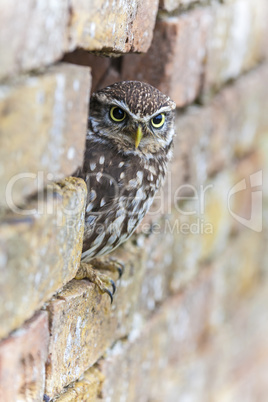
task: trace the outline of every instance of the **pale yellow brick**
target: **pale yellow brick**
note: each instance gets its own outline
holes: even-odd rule
[[[206,272],[204,275],[183,294],[166,300],[149,320],[142,327],[138,327],[129,335],[128,340],[118,341],[103,359],[99,361],[98,366],[102,371],[105,377],[102,389],[102,396],[103,400],[119,401],[123,397],[129,402],[152,400],[153,401],[174,401],[179,400],[176,394],[180,380],[178,373],[184,362],[188,360],[190,356],[196,356],[206,331],[208,313],[210,308],[210,299],[212,290]],[[173,395],[170,399],[167,394],[171,385]]]
[[[228,209],[228,193],[232,187],[232,177],[231,172],[223,172],[212,180],[206,182],[202,185],[193,188],[193,192],[189,193],[188,198],[177,196],[178,203],[171,216],[170,222],[165,224],[169,232],[173,234],[174,238],[173,248],[172,252],[173,256],[173,267],[171,273],[170,286],[172,291],[177,291],[183,287],[188,283],[196,276],[200,269],[200,264],[215,257],[223,251],[228,243],[228,238],[231,232],[233,225],[233,220]]]
[[[70,385],[64,393],[58,397],[53,398],[53,402],[85,402],[83,401],[92,402],[96,402],[98,397],[100,396],[101,390],[101,386],[104,379],[103,375],[96,367],[92,367],[84,373],[78,381]]]
[[[59,2],[40,2],[33,7],[31,2],[27,0],[19,4],[13,1],[1,3],[0,10],[0,56],[1,60],[0,79],[13,76],[17,73],[28,71],[48,65],[58,60],[67,52],[78,48],[112,54],[131,52],[146,52],[151,44],[158,6],[158,0],[133,1],[127,0],[100,0],[90,1],[86,0],[72,1],[63,0]]]
[[[0,68],[0,79],[7,76],[13,75],[19,72],[33,69],[50,64],[61,57],[64,51],[66,36],[66,30],[69,16],[68,7],[68,1],[41,1],[34,3],[28,0],[19,3],[14,0],[2,1],[0,5],[0,57],[1,61]]]
[[[118,0],[114,1],[110,0],[96,0],[89,2],[85,0],[71,1],[71,7],[72,11],[69,29],[70,48],[80,47],[88,50],[101,51],[105,53],[123,53],[131,51],[146,52],[150,45],[152,39],[156,16],[158,8],[158,0],[147,0],[143,1],[139,0],[132,1],[128,0]]]
[[[234,306],[251,296],[252,292],[260,286],[260,280],[267,281],[267,268],[263,264],[266,240],[264,233],[259,233],[244,227],[244,230],[230,239],[224,251],[212,261],[213,272],[212,276],[213,280],[213,295],[211,317],[211,326],[220,330],[221,326],[227,321],[232,314]]]
[[[44,387],[45,383],[45,365],[47,357],[48,342],[49,336],[47,313],[43,311],[38,313],[26,323],[17,331],[16,331],[6,339],[0,342],[0,400],[8,402],[27,401],[39,401],[43,400]],[[3,322],[1,319],[1,326]]]
[[[267,29],[268,9],[266,0],[257,0],[253,2],[250,0],[234,0],[225,2],[227,4],[214,4],[211,10],[212,14],[212,22],[208,44],[207,61],[205,66],[204,83],[204,97],[208,96],[212,92],[220,87],[229,80],[236,78],[244,72],[261,62],[267,53]]]
[[[5,337],[11,331],[17,328],[39,308],[60,288],[67,282],[73,278],[79,266],[82,246],[82,241],[84,226],[84,210],[86,194],[85,183],[80,179],[71,179],[64,180],[61,186],[51,185],[45,193],[43,193],[44,199],[40,198],[42,194],[39,194],[39,199],[29,203],[30,211],[22,211],[25,215],[10,213],[1,222],[0,259],[0,318],[1,324],[0,337]]]
[[[267,188],[266,181],[267,171],[265,159],[264,135],[260,144],[256,143],[256,150],[241,160],[231,164],[227,169],[210,180],[206,181],[202,186],[196,188],[199,192],[190,194],[188,199],[182,199],[176,215],[174,210],[167,228],[174,234],[174,267],[171,288],[177,290],[195,276],[199,269],[199,263],[208,260],[218,258],[217,255],[221,255],[228,243],[229,234],[246,231],[250,240],[252,232],[260,235],[260,241],[264,235],[267,224]],[[267,253],[259,250],[256,254],[264,257]],[[253,236],[252,242],[258,238]],[[242,265],[243,257],[239,257]],[[226,257],[226,262],[231,258]],[[247,236],[244,243],[247,244]],[[187,216],[188,211],[191,215]],[[203,214],[201,210],[203,206]]]
[[[263,170],[263,183],[262,188],[264,199],[265,204],[267,205],[268,197],[268,182],[267,178],[268,166],[268,161],[267,157],[268,153],[268,128],[267,131],[263,133],[263,134],[258,140],[258,145],[257,150],[259,165]]]
[[[265,227],[264,217],[265,209],[265,198],[267,170],[263,159],[261,156],[261,151],[257,150],[235,164],[234,168],[232,192],[230,193],[229,204],[230,211],[233,217],[233,227],[235,231],[247,229],[259,232]]]
[[[20,78],[12,83],[0,86],[0,116],[1,120],[0,137],[0,204],[6,206],[13,203],[17,205],[22,203],[26,196],[42,188],[49,180],[57,180],[72,174],[83,161],[83,155],[87,125],[90,84],[90,77],[88,68],[61,63],[44,71],[40,74]]]
[[[125,264],[125,271],[120,281],[117,281],[118,288],[112,306],[108,294],[101,294],[96,286],[86,280],[79,281],[74,280],[67,284],[61,292],[48,304],[47,308],[50,315],[50,331],[51,335],[49,349],[49,360],[47,365],[46,394],[51,397],[56,395],[62,391],[63,387],[79,378],[88,367],[94,364],[104,353],[107,348],[117,339],[126,336],[135,324],[135,314],[137,310],[141,284],[144,274],[144,256],[141,249],[133,249],[130,244],[126,244],[124,248],[120,248],[112,256]]]
[[[162,219],[156,221],[151,225],[145,222],[141,224],[139,229],[141,233],[137,239],[138,243],[144,250],[147,256],[145,263],[145,274],[143,278],[140,290],[139,303],[138,310],[136,316],[137,322],[141,321],[145,315],[145,317],[155,309],[158,304],[165,300],[169,292],[169,282],[170,270],[173,260],[173,256],[174,238],[172,234],[165,225],[166,220]],[[149,237],[143,237],[144,235]]]
[[[238,304],[233,304],[227,324],[221,327],[217,337],[211,337],[211,350],[207,365],[214,374],[209,386],[212,401],[218,394],[220,402],[235,401],[240,399],[243,393],[249,396],[250,400],[266,401],[267,391],[267,377],[268,355],[266,335],[267,331],[267,313],[265,307],[267,300],[267,276],[264,281],[264,277],[246,299],[239,300]],[[218,364],[218,359],[219,353],[221,356],[221,365]]]
[[[267,345],[266,336],[268,325],[266,309],[267,297],[267,276],[260,282],[255,282],[248,296],[240,297],[236,294],[237,288],[227,281],[223,284],[231,298],[230,303],[227,299],[217,300],[221,308],[232,303],[226,322],[221,322],[217,329],[210,326],[210,317],[214,290],[213,269],[207,270],[203,268],[203,272],[181,295],[168,299],[142,328],[126,340],[118,341],[98,364],[105,377],[102,389],[103,400],[119,400],[124,397],[129,402],[148,400],[157,401],[172,401],[183,400],[187,397],[192,400],[218,400],[222,402],[232,402],[243,399],[243,389],[248,391],[253,401],[258,400],[258,395],[266,395],[267,387]],[[234,245],[238,258],[241,249]],[[221,288],[217,288],[216,292],[221,292]]]

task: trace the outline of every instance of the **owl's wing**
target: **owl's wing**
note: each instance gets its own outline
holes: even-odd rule
[[[115,163],[114,156],[108,154],[104,155],[102,153],[103,151],[101,147],[96,145],[92,146],[88,140],[84,160],[84,165],[75,172],[75,176],[83,179],[86,183],[88,192],[87,196],[86,215],[91,214],[100,214],[107,212],[113,208],[115,203],[119,200],[121,190],[120,177],[121,170],[118,166],[121,162]]]

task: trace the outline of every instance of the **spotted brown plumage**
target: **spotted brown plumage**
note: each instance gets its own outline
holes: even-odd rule
[[[166,173],[167,164],[171,157],[174,131],[173,125],[175,104],[171,99],[150,85],[136,81],[123,81],[105,88],[92,95],[90,103],[90,114],[88,131],[86,141],[86,148],[83,166],[77,171],[75,175],[84,179],[87,185],[88,191],[85,220],[85,228],[82,258],[82,262],[90,262],[93,258],[102,256],[111,252],[120,244],[128,239],[137,227],[151,206],[156,192],[162,184]]]

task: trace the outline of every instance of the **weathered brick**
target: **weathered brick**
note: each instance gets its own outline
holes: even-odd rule
[[[167,175],[164,187],[159,191],[151,208],[145,219],[144,224],[157,219],[164,214],[171,214],[174,203],[174,197],[177,191],[182,196],[192,195],[191,187],[198,188],[205,185],[209,177],[225,168],[230,166],[237,157],[241,158],[258,147],[258,141],[265,142],[265,134],[268,129],[267,113],[263,112],[268,107],[265,87],[262,83],[267,81],[267,63],[238,79],[234,84],[223,89],[219,93],[208,106],[189,106],[184,113],[177,113],[175,123],[174,155]],[[257,165],[265,167],[265,158],[263,154],[263,161]]]
[[[68,1],[63,0],[59,2],[52,1],[46,2],[41,1],[35,4],[29,0],[24,1],[19,4],[14,0],[7,2],[1,2],[0,9],[0,57],[1,61],[0,72],[0,79],[7,76],[13,75],[21,71],[31,70],[51,63],[60,58],[64,51],[66,36],[66,29],[69,17],[68,6]]]
[[[173,211],[169,222],[166,226],[173,234],[174,248],[172,252],[173,256],[173,270],[171,282],[171,289],[177,291],[196,275],[200,267],[200,263],[221,254],[227,246],[229,233],[246,230],[250,236],[251,231],[262,232],[267,224],[265,217],[267,193],[265,159],[263,146],[264,142],[261,142],[263,151],[257,150],[241,160],[231,164],[228,169],[197,187],[198,193],[193,192],[185,202],[180,204],[177,214]],[[198,212],[188,216],[184,214],[188,212]],[[204,203],[200,194],[204,193]],[[264,252],[259,252],[263,259]],[[231,259],[226,256],[226,262]],[[203,208],[203,213],[199,210]]]
[[[164,219],[155,221],[152,225],[145,222],[141,223],[139,231],[141,233],[137,238],[138,243],[146,253],[147,257],[145,263],[145,273],[141,284],[140,291],[138,308],[136,314],[136,320],[140,321],[155,309],[156,305],[157,305],[165,300],[169,292],[170,269],[173,259],[173,255],[174,239],[172,233],[166,228]],[[144,238],[144,233],[146,237]]]
[[[188,195],[188,199],[184,199],[178,200],[177,207],[170,219],[169,229],[173,236],[174,245],[172,250],[173,258],[173,262],[170,280],[170,287],[173,292],[179,290],[192,280],[193,277],[199,272],[201,264],[211,259],[216,256],[224,250],[228,243],[228,238],[232,229],[233,221],[228,209],[228,205],[227,200],[229,191],[232,186],[232,177],[230,172],[223,172],[213,179],[193,189],[195,191]]]
[[[49,180],[57,180],[69,175],[82,163],[87,124],[90,83],[90,76],[87,68],[65,64],[60,64],[45,70],[43,74],[21,78],[14,82],[0,87],[0,114],[1,118],[0,139],[0,197],[2,206],[12,203],[21,204],[28,195],[43,188]]]
[[[0,342],[0,400],[8,402],[27,401],[39,401],[43,400],[44,387],[45,381],[45,364],[47,357],[48,340],[49,336],[48,329],[48,320],[47,313],[43,311],[38,313],[30,320],[6,339]],[[1,319],[1,326],[3,322]]]
[[[201,86],[203,71],[203,67],[206,49],[206,37],[210,19],[209,10],[205,9],[196,9],[182,15],[157,21],[152,44],[146,55],[128,55],[123,58],[122,73],[123,79],[136,79],[147,82],[156,87],[163,92],[169,95],[176,103],[180,107],[192,102],[198,96]]]
[[[117,250],[113,255],[116,259],[125,263],[125,272],[119,283],[112,307],[108,295],[102,295],[96,286],[86,280],[78,281],[74,280],[67,284],[64,288],[47,306],[50,316],[50,334],[49,357],[47,366],[46,393],[51,397],[62,391],[62,388],[80,377],[84,371],[96,361],[115,340],[125,336],[135,324],[135,318],[134,313],[136,312],[142,279],[144,274],[143,254],[141,249],[133,249],[129,243]]]
[[[233,217],[233,230],[236,231],[246,229],[261,232],[264,225],[263,219],[264,207],[263,203],[264,199],[266,183],[267,179],[266,178],[267,170],[258,150],[257,150],[235,164],[234,169],[232,187],[228,199],[230,211]]]
[[[159,3],[160,8],[166,11],[171,12],[176,10],[180,8],[184,8],[184,9],[192,5],[193,4],[204,4],[209,2],[209,0],[160,0],[160,5]]]
[[[0,337],[5,337],[11,331],[17,328],[39,308],[60,288],[67,282],[73,278],[79,266],[82,246],[82,241],[84,226],[84,210],[86,194],[85,183],[80,179],[70,178],[61,183],[61,186],[51,185],[44,194],[39,194],[39,198],[29,203],[28,207],[31,211],[21,211],[24,215],[12,213],[6,216],[1,222],[0,259],[0,318],[1,324]]]
[[[129,335],[128,340],[119,341],[115,345],[98,364],[105,377],[102,390],[102,399],[116,401],[122,398],[130,402],[151,400],[155,401],[178,400],[174,398],[168,399],[164,397],[170,383],[174,378],[174,369],[185,358],[196,354],[202,344],[202,339],[206,331],[208,312],[210,308],[211,287],[205,271],[197,284],[193,284],[184,294],[167,300],[144,326],[138,327]],[[175,376],[179,372],[175,370]]]
[[[230,152],[233,152],[236,157],[240,157],[245,155],[257,147],[257,138],[268,129],[268,120],[267,113],[264,112],[268,106],[267,88],[263,84],[268,78],[268,64],[266,63],[246,74],[236,81],[233,87],[231,85],[225,88],[222,92],[222,98],[215,97],[219,102],[217,106],[224,110],[228,118],[227,122],[228,124],[227,128],[228,138],[230,145]]]
[[[267,80],[268,66],[264,64],[255,70],[246,74],[235,82],[222,90],[207,107],[189,107],[184,115],[177,115],[176,122],[176,129],[177,135],[175,139],[172,171],[173,179],[179,177],[178,183],[182,182],[193,184],[202,184],[211,175],[229,165],[234,157],[242,157],[256,147],[257,137],[268,128],[267,114],[263,111],[268,107],[266,90],[262,83]]]
[[[263,194],[264,206],[267,206],[268,198],[268,180],[266,179],[266,175],[268,171],[268,161],[267,157],[268,153],[268,128],[267,131],[263,133],[258,140],[257,155],[258,161],[258,165],[259,167],[260,165],[263,170],[263,181],[262,188]]]
[[[101,56],[102,55],[98,56],[92,53],[90,53],[82,49],[76,49],[75,51],[65,54],[63,61],[75,64],[77,65],[88,66],[90,67],[92,79],[91,91],[94,92],[102,86],[102,79],[109,73],[111,69],[111,65],[115,60],[119,60],[121,58],[113,58]]]
[[[88,402],[96,402],[98,397],[100,396],[101,391],[101,387],[104,377],[102,373],[95,367],[91,367],[90,369],[85,372],[79,380],[71,384],[61,396],[53,398],[53,401],[58,402],[70,402],[74,401],[81,402],[87,401]]]
[[[146,52],[150,45],[152,38],[156,15],[158,8],[158,0],[147,0],[143,1],[139,0],[134,1],[126,0],[107,1],[105,0],[96,0],[89,2],[86,0],[80,0],[77,2],[72,1],[70,5],[72,12],[69,28],[70,48],[79,47],[88,50],[101,51],[108,53],[123,53],[131,51]]]
[[[48,4],[39,3],[34,8],[29,0],[18,6],[16,2],[12,0],[8,7],[1,5],[0,12],[0,53],[1,57],[0,79],[13,76],[17,73],[34,69],[47,65],[61,58],[65,52],[72,51],[77,48],[82,48],[88,50],[105,52],[109,54],[124,53],[131,51],[144,52],[148,50],[152,39],[156,16],[158,9],[158,0],[133,1],[127,0],[118,0],[114,1],[96,0],[90,2],[86,0],[72,1],[63,0],[59,4],[53,1]]]
[[[217,337],[211,337],[211,351],[207,362],[210,373],[214,372],[213,379],[209,385],[212,400],[215,400],[216,395],[220,396],[220,400],[226,400],[224,397],[231,401],[239,400],[244,387],[244,392],[251,398],[248,400],[256,400],[265,401],[266,397],[260,400],[257,395],[267,395],[267,382],[263,381],[267,374],[268,357],[267,343],[265,335],[267,332],[267,313],[264,307],[267,299],[267,276],[255,289],[250,296],[237,304],[233,306],[227,325],[221,328]],[[219,353],[221,356],[221,365],[217,363]],[[263,369],[265,373],[263,376]]]
[[[209,400],[231,401],[240,400],[239,396],[244,395],[243,388],[249,379],[248,389],[253,400],[259,400],[255,395],[265,395],[267,385],[263,371],[267,366],[267,314],[265,309],[267,297],[267,274],[262,283],[256,282],[252,285],[250,295],[242,298],[237,295],[237,287],[229,283],[227,274],[224,286],[231,298],[230,302],[226,299],[218,299],[217,303],[222,308],[227,304],[230,308],[228,318],[216,328],[210,326],[211,304],[214,291],[213,268],[206,271],[180,295],[166,301],[142,328],[126,340],[118,341],[98,364],[105,377],[102,389],[103,400],[119,400],[123,398],[128,401],[172,401],[183,400],[186,396],[192,400]],[[241,238],[240,246],[234,251],[239,263],[240,249],[244,239]],[[221,287],[217,287],[217,292],[221,292]],[[228,262],[224,260],[225,267]]]
[[[262,280],[265,282],[267,279],[267,268],[263,263],[263,256],[265,252],[266,240],[264,233],[258,233],[245,227],[237,235],[232,237],[226,246],[224,251],[219,254],[212,262],[213,297],[211,301],[211,313],[210,324],[214,331],[216,328],[220,331],[222,325],[229,320],[233,313],[234,308],[237,304],[241,304],[250,297],[254,291],[258,289]]]
[[[205,65],[204,78],[204,97],[206,98],[225,83],[231,79],[237,78],[241,73],[253,67],[261,61],[267,54],[267,29],[268,9],[266,0],[257,0],[253,2],[250,0],[232,0],[222,4],[214,3],[211,8],[212,16],[212,22],[208,42],[207,60]]]

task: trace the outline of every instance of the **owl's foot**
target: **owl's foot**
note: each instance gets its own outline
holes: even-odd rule
[[[76,274],[75,279],[79,280],[84,279],[89,279],[92,283],[96,284],[102,293],[107,293],[111,300],[111,304],[113,301],[113,294],[115,293],[116,287],[114,281],[111,279],[106,275],[99,272],[95,270],[95,265],[86,263],[81,263],[79,268]],[[109,289],[112,288],[112,291]]]
[[[124,271],[124,265],[115,259],[111,257],[101,257],[91,260],[91,263],[94,268],[112,272],[117,272],[118,274],[119,279],[120,279]]]

